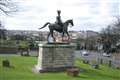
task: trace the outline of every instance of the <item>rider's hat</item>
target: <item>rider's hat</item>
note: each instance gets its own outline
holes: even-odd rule
[[[61,12],[61,10],[57,10],[57,13],[60,14]]]

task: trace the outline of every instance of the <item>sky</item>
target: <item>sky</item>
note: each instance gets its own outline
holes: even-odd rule
[[[0,16],[4,25],[6,29],[15,30],[37,30],[41,31],[48,30],[48,27],[45,28],[41,30],[37,29],[41,27],[47,22],[53,23],[56,21],[57,11],[57,10],[61,10],[61,17],[63,22],[64,22],[69,19],[73,19],[74,23],[74,26],[69,28],[69,30],[73,30],[77,31],[86,30],[100,31],[101,29],[106,27],[108,25],[112,23],[116,20],[115,17],[116,16],[120,16],[120,0],[13,0],[17,2],[18,2],[19,9],[20,10],[13,15],[11,16],[6,16],[4,15]]]

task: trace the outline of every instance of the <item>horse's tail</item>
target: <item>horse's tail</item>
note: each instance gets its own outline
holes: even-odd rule
[[[41,29],[45,27],[49,24],[50,24],[50,22],[46,22],[48,23],[44,24],[44,26],[38,29]]]

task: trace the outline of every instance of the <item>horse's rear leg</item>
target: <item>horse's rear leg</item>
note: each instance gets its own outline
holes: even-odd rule
[[[54,43],[56,40],[53,35],[53,31],[50,31],[50,32],[48,37],[48,39],[51,34],[51,38],[52,36]]]
[[[47,37],[47,41],[49,42],[49,40],[50,32]]]
[[[56,40],[54,36],[53,37],[53,32],[51,35],[54,41],[55,43],[56,41]]]
[[[66,32],[66,33],[68,37],[68,42],[70,40],[70,36],[68,32]]]

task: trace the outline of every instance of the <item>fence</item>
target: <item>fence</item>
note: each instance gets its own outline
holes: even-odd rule
[[[120,60],[117,60],[113,58],[115,57],[110,58],[106,57],[94,57],[84,56],[79,57],[82,59],[84,63],[91,64],[105,64],[109,66],[109,67],[120,68]]]

